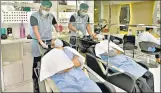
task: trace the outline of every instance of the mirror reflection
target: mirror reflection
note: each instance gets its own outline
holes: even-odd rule
[[[121,7],[120,16],[119,20],[120,18],[119,22],[120,20],[120,24],[129,24],[130,20],[130,8],[129,4],[125,4],[127,5],[122,5]],[[126,26],[120,26],[120,30],[127,31],[128,29],[128,27]]]

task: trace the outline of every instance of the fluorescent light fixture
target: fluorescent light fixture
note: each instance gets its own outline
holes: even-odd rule
[[[146,25],[144,24],[137,24],[140,25]]]
[[[125,25],[119,25],[115,24],[112,26],[127,26]]]
[[[144,27],[155,28],[159,28],[156,26],[141,26]]]

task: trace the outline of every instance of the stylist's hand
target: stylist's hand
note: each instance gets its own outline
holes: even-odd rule
[[[47,49],[48,48],[48,44],[47,46],[44,42],[40,42],[40,43],[42,47]]]

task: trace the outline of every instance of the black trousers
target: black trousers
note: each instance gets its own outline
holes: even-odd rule
[[[33,84],[33,88],[34,92],[33,90],[34,93],[37,92],[39,93],[39,85],[38,80],[39,74],[38,76],[35,74],[38,73],[38,72],[39,71],[34,69],[38,67],[38,63],[41,61],[41,56],[38,57],[34,57],[33,67],[32,70],[32,74]],[[36,73],[34,72],[36,71]]]
[[[139,88],[141,93],[148,92],[149,93],[153,93],[154,91],[154,78],[152,73],[148,71],[143,75],[143,76],[137,79],[136,83]]]
[[[157,54],[156,53],[155,58],[161,58],[159,54]],[[155,52],[157,52],[161,51],[161,49],[157,48],[156,48]]]

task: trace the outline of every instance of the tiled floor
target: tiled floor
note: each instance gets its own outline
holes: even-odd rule
[[[31,82],[27,82],[29,83],[26,83],[22,85],[21,85],[18,87],[9,89],[6,91],[4,92],[33,92],[33,83]]]

